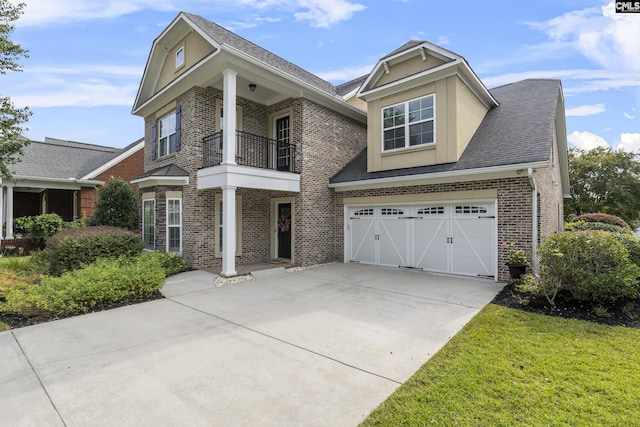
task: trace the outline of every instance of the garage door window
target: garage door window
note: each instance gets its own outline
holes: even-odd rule
[[[374,209],[372,208],[368,208],[366,209],[360,209],[355,211],[353,215],[356,217],[373,216],[374,214]]]
[[[486,207],[478,206],[456,206],[455,209],[455,213],[458,214],[485,214],[487,213],[487,209]]]
[[[443,206],[439,206],[437,207],[419,208],[417,214],[420,215],[439,215],[444,214],[444,208]]]
[[[382,208],[381,211],[381,215],[384,216],[394,216],[403,215],[403,210],[399,209],[391,208]]]

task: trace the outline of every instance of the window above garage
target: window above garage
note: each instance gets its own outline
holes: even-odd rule
[[[383,143],[383,151],[406,148],[421,145],[435,143],[435,95],[432,94],[427,96],[386,107],[382,109]]]

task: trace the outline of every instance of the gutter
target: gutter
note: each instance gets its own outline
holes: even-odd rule
[[[423,180],[456,177],[460,177],[476,175],[485,175],[493,173],[515,172],[519,170],[530,170],[549,167],[549,161],[543,161],[537,162],[511,165],[453,171],[407,175],[388,177],[336,183],[329,183],[329,187],[338,189],[344,187],[350,187],[367,186],[379,184],[393,183],[397,183],[405,181]]]
[[[18,180],[31,181],[52,182],[57,183],[74,183],[88,185],[100,185],[104,184],[104,181],[100,180],[85,179],[67,178],[69,179],[59,178],[53,178],[32,176],[14,175],[14,178],[17,182]]]
[[[538,235],[538,220],[537,213],[538,209],[537,196],[537,190],[533,173],[533,168],[528,168],[528,176],[532,191],[532,251],[531,266],[534,274],[537,274],[537,257]]]

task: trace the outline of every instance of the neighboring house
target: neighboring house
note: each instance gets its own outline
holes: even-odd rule
[[[124,148],[116,148],[48,138],[44,142],[32,141],[25,149],[20,162],[12,167],[14,182],[5,179],[1,181],[2,195],[0,199],[0,221],[3,226],[3,244],[14,237],[14,219],[23,216],[32,216],[48,213],[58,213],[66,222],[82,217],[92,216],[97,198],[97,187],[107,182],[113,177],[119,177],[127,181],[143,172],[144,139],[140,139]]]
[[[499,246],[504,240],[533,251],[539,239],[562,228],[563,197],[569,193],[567,152],[563,94],[559,80],[529,80],[488,90],[461,56],[424,41],[411,41],[380,60],[370,74],[337,87],[197,15],[181,12],[153,43],[132,113],[145,118],[145,173],[133,181],[142,189],[143,234],[145,248],[180,252],[196,268],[219,268],[224,276],[236,275],[235,265],[281,258],[301,266],[337,260],[506,279],[506,251]]]

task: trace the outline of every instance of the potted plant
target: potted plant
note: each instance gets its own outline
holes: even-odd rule
[[[527,256],[524,250],[520,249],[515,249],[515,243],[510,243],[504,242],[502,245],[503,248],[511,248],[506,265],[508,266],[509,272],[512,279],[519,279],[526,273],[527,261]]]

